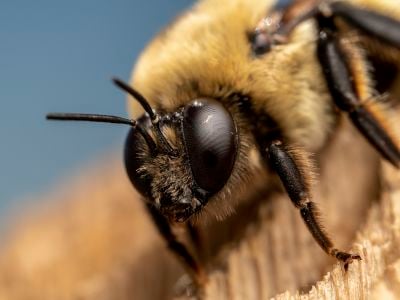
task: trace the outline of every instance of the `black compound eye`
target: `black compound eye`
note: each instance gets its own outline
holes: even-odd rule
[[[150,195],[150,189],[151,179],[144,174],[140,173],[140,168],[143,164],[147,158],[145,149],[148,149],[145,141],[143,137],[139,132],[138,129],[132,128],[129,132],[125,144],[124,155],[125,167],[129,178],[132,183],[137,190],[144,196],[149,197]],[[138,119],[138,123],[145,129],[149,128],[151,125],[151,121],[146,115]]]
[[[184,140],[193,176],[197,186],[210,194],[216,193],[223,187],[231,174],[235,160],[237,151],[237,132],[235,124],[230,113],[224,108],[222,104],[215,100],[203,99],[198,99],[187,105],[184,110],[183,129]]]

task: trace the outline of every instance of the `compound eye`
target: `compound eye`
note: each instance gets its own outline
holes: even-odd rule
[[[224,185],[231,174],[235,160],[237,151],[237,132],[235,124],[230,113],[226,110],[222,104],[215,100],[205,99],[198,99],[187,105],[184,110],[183,127],[183,132],[185,145],[191,168],[193,177],[198,187],[210,194],[218,192]]]
[[[138,131],[137,129],[133,128],[129,132],[125,144],[124,155],[125,167],[129,178],[131,182],[134,186],[143,196],[149,197],[151,190],[151,179],[147,175],[140,172],[140,167],[142,167],[145,162],[149,157],[149,150],[143,137]],[[146,115],[137,120],[145,130],[151,126],[151,121]]]

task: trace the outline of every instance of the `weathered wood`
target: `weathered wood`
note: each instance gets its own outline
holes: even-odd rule
[[[315,197],[323,212],[326,227],[339,246],[346,249],[351,247],[354,236],[356,241],[352,247],[362,255],[363,260],[352,264],[347,274],[319,248],[306,229],[298,213],[284,194],[277,194],[266,202],[259,213],[261,221],[248,227],[244,237],[240,242],[232,244],[220,253],[221,263],[213,269],[206,290],[206,299],[266,299],[275,295],[276,299],[321,299],[356,299],[379,298],[383,295],[391,295],[394,299],[400,296],[400,185],[400,174],[384,163],[381,180],[383,189],[379,198],[376,194],[377,169],[375,153],[352,131],[347,128],[337,137],[331,148],[327,148],[321,163],[321,178]],[[107,162],[101,167],[95,167],[83,172],[75,180],[47,195],[47,206],[42,205],[22,215],[18,225],[9,235],[0,255],[0,299],[171,299],[174,284],[183,273],[175,258],[166,251],[164,243],[157,235],[141,203],[126,178],[121,164],[112,159],[102,159]]]
[[[315,247],[309,237],[302,236],[301,222],[295,219],[287,222],[294,224],[279,228],[276,224],[266,221],[265,228],[260,230],[270,238],[263,238],[250,232],[247,242],[241,244],[228,258],[228,272],[215,271],[212,275],[210,282],[206,289],[206,299],[266,299],[272,296],[271,290],[277,289],[283,291],[286,287],[289,291],[276,295],[274,299],[399,299],[400,293],[400,173],[385,163],[383,167],[382,190],[380,200],[372,204],[366,216],[364,225],[361,224],[352,249],[360,254],[364,260],[360,262],[353,262],[347,274],[338,263],[327,262],[320,250]],[[341,224],[348,223],[351,215],[339,214],[342,218]],[[339,230],[345,235],[351,232],[344,230]],[[297,232],[298,238],[293,237]]]

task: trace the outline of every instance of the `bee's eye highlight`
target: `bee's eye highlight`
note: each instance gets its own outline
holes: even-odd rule
[[[205,99],[199,99],[192,102],[185,107],[182,125],[184,141],[193,177],[198,187],[210,194],[218,192],[224,185],[231,174],[235,160],[237,151],[237,129],[230,113],[226,110],[222,104],[215,100]]]

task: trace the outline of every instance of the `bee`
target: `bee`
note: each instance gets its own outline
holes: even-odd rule
[[[202,0],[181,16],[150,43],[137,62],[130,85],[117,78],[112,81],[129,95],[129,109],[132,119],[97,114],[49,113],[47,119],[119,123],[131,126],[125,144],[124,157],[127,174],[134,187],[139,191],[156,226],[171,250],[183,263],[196,286],[201,287],[207,280],[207,272],[195,254],[175,235],[173,227],[182,222],[192,229],[197,222],[204,220],[223,220],[234,213],[237,206],[249,200],[251,191],[280,183],[299,212],[312,236],[326,253],[341,262],[346,270],[352,261],[362,259],[359,254],[338,249],[321,225],[313,198],[311,184],[314,175],[309,153],[317,154],[327,145],[341,114],[347,115],[354,125],[382,157],[398,168],[400,164],[400,143],[388,118],[391,114],[380,101],[382,94],[393,81],[394,77],[373,81],[373,72],[368,59],[381,58],[394,68],[400,46],[400,21],[384,12],[390,10],[384,2],[380,7],[362,6],[363,1],[298,0],[286,5],[270,0]]]

